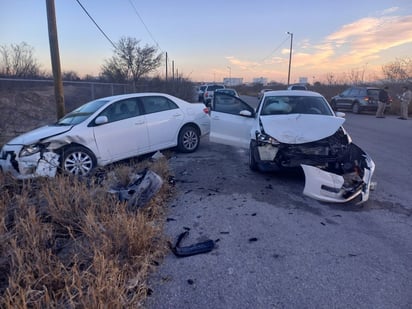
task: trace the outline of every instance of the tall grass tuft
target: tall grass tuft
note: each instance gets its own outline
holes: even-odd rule
[[[162,257],[167,249],[167,243],[162,234],[165,203],[172,193],[171,188],[165,180],[159,193],[146,205],[133,213],[128,212],[125,204],[119,201],[114,194],[107,193],[106,181],[87,181],[60,175],[50,179],[46,178],[19,182],[6,175],[0,173],[0,308],[136,308],[141,307],[147,293],[146,279],[148,275],[153,269],[154,262]],[[135,173],[147,167],[166,180],[169,174],[166,158],[153,163],[147,162],[115,166],[108,174],[125,183]]]

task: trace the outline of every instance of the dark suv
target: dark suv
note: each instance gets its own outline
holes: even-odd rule
[[[341,109],[350,110],[354,113],[359,113],[363,111],[376,111],[378,106],[378,101],[380,88],[374,87],[351,87],[336,96],[332,97],[331,102],[331,107],[336,111]],[[390,107],[390,101],[389,103],[387,107]]]

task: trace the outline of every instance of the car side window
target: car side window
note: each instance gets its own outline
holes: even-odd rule
[[[358,94],[358,89],[354,88],[353,87],[350,91],[349,96],[351,97],[359,95]]]
[[[341,96],[347,97],[349,94],[351,90],[352,89],[348,89],[344,91],[341,93]]]
[[[168,99],[168,98],[160,96],[149,96],[145,97],[141,97],[139,98],[143,106],[143,108],[146,114],[154,113],[168,110],[177,109],[178,107],[175,103]]]
[[[238,98],[224,93],[217,93],[215,96],[213,104],[213,110],[217,112],[220,112],[230,114],[238,115],[242,111],[247,110],[253,113],[253,109],[248,105],[242,101]]]
[[[131,99],[120,100],[122,101],[115,102],[106,108],[99,116],[107,116],[109,122],[113,122],[133,117],[137,116],[141,114],[139,105],[136,98],[129,98]]]

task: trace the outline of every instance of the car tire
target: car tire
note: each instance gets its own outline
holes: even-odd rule
[[[253,171],[257,171],[258,169],[258,164],[255,157],[256,142],[252,140],[250,141],[249,152],[249,168]]]
[[[361,113],[360,112],[360,106],[358,102],[355,102],[352,106],[352,113],[357,114]]]
[[[180,152],[189,153],[193,152],[198,148],[200,140],[200,135],[198,130],[195,126],[191,125],[185,125],[180,131],[178,137],[178,143],[177,147]]]
[[[90,173],[96,165],[96,159],[93,153],[89,150],[84,147],[78,146],[72,146],[74,147],[69,147],[63,150],[62,154],[61,165],[63,172],[69,174],[79,176],[85,176],[90,174]]]

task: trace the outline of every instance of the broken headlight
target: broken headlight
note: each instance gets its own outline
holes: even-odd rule
[[[257,131],[256,135],[256,139],[259,145],[260,144],[264,144],[279,145],[280,143],[279,141],[267,134],[262,132],[258,133]]]
[[[43,150],[49,145],[49,143],[45,144],[39,143],[35,143],[37,144],[33,144],[24,146],[20,152],[20,157],[30,156]]]

